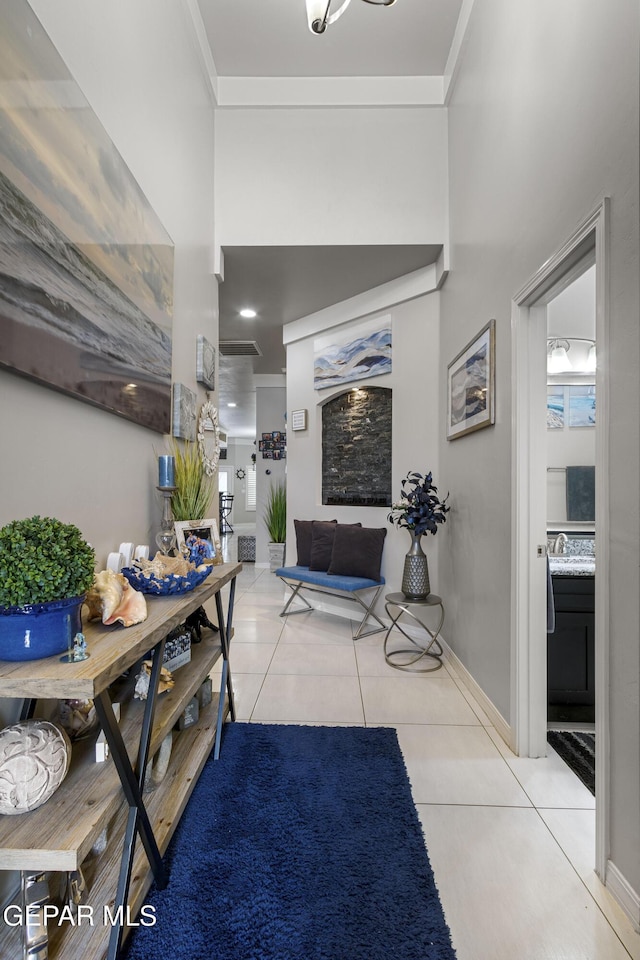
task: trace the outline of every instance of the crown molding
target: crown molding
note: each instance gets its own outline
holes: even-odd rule
[[[197,0],[182,0],[184,9],[187,15],[187,20],[191,25],[193,33],[193,38],[199,57],[200,64],[207,81],[214,108],[219,102],[219,78],[208,40]]]
[[[452,95],[461,62],[465,42],[468,32],[469,23],[475,0],[463,0],[449,54],[444,72],[443,81],[444,102],[447,106]]]
[[[218,106],[223,107],[296,107],[316,108],[329,107],[353,107],[444,106],[443,78],[439,76],[376,77],[218,77]]]

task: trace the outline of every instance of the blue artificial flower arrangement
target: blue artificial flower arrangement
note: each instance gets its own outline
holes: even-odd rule
[[[451,509],[447,504],[449,494],[441,501],[437,495],[437,487],[433,484],[431,471],[425,475],[415,472],[409,472],[402,482],[401,501],[393,504],[391,511],[388,515],[388,521],[400,527],[404,527],[419,535],[429,532],[436,535],[439,524],[446,522],[446,513]]]

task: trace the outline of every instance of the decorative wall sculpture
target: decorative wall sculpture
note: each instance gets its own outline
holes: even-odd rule
[[[170,432],[171,388],[173,244],[124,162],[88,104],[26,0],[13,0],[0,15],[0,61],[4,65],[0,96],[0,362],[2,366],[160,432]]]

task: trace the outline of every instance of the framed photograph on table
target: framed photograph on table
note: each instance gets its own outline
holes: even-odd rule
[[[495,423],[495,320],[492,319],[463,349],[448,366],[447,401],[447,439],[452,440]]]
[[[222,553],[217,521],[216,519],[202,519],[198,520],[175,521],[174,525],[177,541],[178,550],[182,551],[185,547],[191,551],[196,550],[198,555],[197,563],[208,562],[216,564],[223,563]]]

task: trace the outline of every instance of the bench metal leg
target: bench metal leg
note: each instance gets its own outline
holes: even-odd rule
[[[356,631],[353,635],[353,639],[357,640],[387,630],[386,626],[380,619],[373,609],[383,585],[377,587],[369,603],[365,603],[357,592],[346,592],[341,595],[313,587],[304,581],[299,581],[294,584],[280,577],[283,583],[291,589],[292,593],[280,614],[281,617],[311,611],[315,609],[300,592],[303,589],[328,596],[355,601],[360,604],[365,613]],[[289,610],[290,606],[295,598],[302,601],[305,606],[299,609]],[[370,617],[374,619],[379,626],[364,631]]]
[[[373,610],[376,601],[383,586],[379,586],[376,590],[368,606],[357,593],[353,592],[353,599],[357,601],[365,610],[365,614],[356,632],[353,636],[354,641],[386,630],[386,627]],[[379,626],[363,632],[365,626],[369,617],[373,617],[377,622]]]
[[[284,584],[292,590],[292,594],[285,605],[279,616],[284,617],[284,616],[298,613],[307,612],[314,609],[312,605],[308,603],[305,597],[299,594],[300,589],[304,586],[302,581],[298,582],[295,587],[288,581],[280,578]],[[289,611],[288,608],[296,597],[305,604],[304,608]]]

